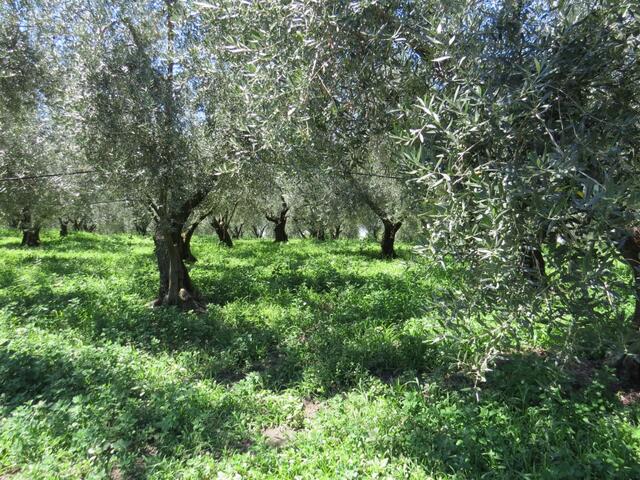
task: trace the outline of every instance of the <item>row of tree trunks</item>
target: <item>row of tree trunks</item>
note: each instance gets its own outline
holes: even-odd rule
[[[264,233],[267,227],[266,225],[253,225],[251,226],[252,230],[253,235],[254,233],[255,238],[259,239],[264,237]]]
[[[286,230],[287,215],[289,208],[284,197],[281,197],[282,201],[282,206],[280,211],[278,215],[265,214],[266,219],[274,224],[274,242],[288,242],[288,236]]]
[[[71,219],[72,226],[74,231],[82,231],[91,233],[95,232],[96,228],[95,223],[91,222],[85,218],[81,218],[77,219]]]
[[[309,233],[311,237],[312,238],[318,241],[325,241],[326,239],[326,233],[324,228],[322,227],[317,227],[310,229]]]
[[[238,239],[242,238],[243,232],[244,222],[240,224],[235,226],[230,229],[232,238],[237,239]]]

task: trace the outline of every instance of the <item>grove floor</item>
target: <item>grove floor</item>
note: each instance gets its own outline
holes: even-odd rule
[[[475,479],[480,478],[640,478],[640,409],[635,402],[622,401],[610,387],[613,373],[599,364],[582,376],[558,368],[550,358],[531,347],[501,363],[479,387],[457,369],[464,352],[452,342],[438,341],[441,327],[428,305],[444,285],[457,281],[432,266],[428,269],[403,245],[397,261],[380,261],[376,244],[351,240],[324,242],[294,240],[283,246],[259,240],[240,240],[232,250],[220,246],[210,236],[195,237],[192,248],[199,261],[191,267],[192,277],[209,303],[206,315],[147,308],[155,293],[157,281],[151,239],[136,236],[75,234],[60,240],[54,232],[45,235],[43,248],[21,249],[15,232],[0,233],[0,479],[205,479],[284,478],[288,479],[427,478]]]

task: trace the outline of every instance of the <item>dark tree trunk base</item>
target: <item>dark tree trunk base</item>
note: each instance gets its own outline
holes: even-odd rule
[[[224,245],[229,248],[233,248],[233,241],[227,224],[223,218],[213,218],[212,225],[217,235],[220,242]]]
[[[192,311],[198,313],[206,313],[207,310],[206,303],[191,296],[184,288],[179,291],[179,301],[176,303],[169,303],[167,297],[161,298],[156,298],[147,305],[151,308],[161,308],[170,306],[174,306],[183,311]]]
[[[216,228],[216,233],[218,237],[220,242],[224,245],[229,248],[233,248],[233,243],[231,235],[229,233],[228,229],[227,229],[223,226],[219,227],[221,228]]]
[[[60,237],[66,237],[68,234],[68,229],[69,221],[64,221],[61,219],[59,219],[60,227],[60,233],[59,231]]]
[[[35,229],[27,229],[23,230],[23,235],[21,243],[21,246],[32,247],[37,247],[41,245],[39,234],[40,230],[39,228]]]
[[[280,242],[284,243],[288,242],[288,236],[286,232],[286,222],[279,222],[275,224],[274,231],[274,241],[276,242]]]
[[[383,221],[384,226],[383,237],[381,243],[381,253],[383,258],[388,259],[393,259],[397,257],[394,246],[395,240],[395,235],[402,225],[402,222],[398,222],[394,223],[391,220],[385,219]]]
[[[180,230],[165,234],[158,231],[154,238],[156,257],[159,271],[160,283],[158,297],[149,306],[156,307],[174,306],[182,310],[201,312],[206,311],[206,305],[192,283],[189,274],[182,257],[184,245]]]
[[[276,243],[283,242],[281,243],[288,242],[288,236],[286,230],[287,215],[289,208],[285,200],[284,196],[282,196],[282,207],[280,211],[278,216],[266,215],[266,219],[274,223],[274,240]]]

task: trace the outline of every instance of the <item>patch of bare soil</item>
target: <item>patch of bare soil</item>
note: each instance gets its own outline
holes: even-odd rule
[[[262,430],[262,433],[265,438],[265,442],[270,446],[274,448],[281,448],[293,440],[297,432],[301,430],[292,428],[286,425],[278,425],[280,426],[270,427]],[[302,414],[305,420],[310,420],[314,418],[322,407],[321,403],[311,399],[304,399],[303,401]]]
[[[285,425],[280,426],[265,428],[262,432],[265,438],[266,443],[271,447],[278,448],[285,446],[288,443],[295,437],[295,430]]]
[[[16,467],[12,467],[14,468],[10,468],[3,473],[0,473],[0,480],[10,480],[12,477],[20,472],[20,468]]]
[[[640,391],[618,391],[616,395],[619,400],[623,406],[630,406],[636,404],[640,401]]]
[[[303,415],[305,419],[311,419],[315,417],[321,408],[321,403],[315,401],[310,399],[305,399],[303,402]]]

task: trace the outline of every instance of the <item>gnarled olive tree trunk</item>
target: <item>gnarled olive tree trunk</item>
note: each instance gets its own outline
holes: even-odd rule
[[[30,228],[23,228],[22,231],[23,236],[22,237],[21,246],[34,247],[40,246],[41,242],[39,234],[40,234],[40,227],[34,227]]]
[[[358,195],[361,199],[382,222],[384,227],[381,243],[381,257],[388,259],[392,259],[397,257],[395,250],[395,236],[402,225],[402,221],[394,221],[383,206],[376,201],[368,188],[362,185],[352,176],[348,176]],[[377,224],[372,230],[375,239],[377,236]]]
[[[181,230],[177,228],[158,227],[154,235],[155,253],[158,266],[160,285],[157,299],[153,302],[153,306],[176,306],[189,310],[200,310],[204,308],[199,292],[195,289],[183,260],[181,251],[182,245]]]
[[[59,235],[60,233],[60,237],[66,237],[68,234],[68,230],[69,220],[64,220],[61,218],[59,218],[60,230]]]
[[[183,229],[181,236],[181,241],[180,250],[182,258],[185,262],[190,262],[192,263],[197,261],[191,250],[191,241],[195,232],[201,223],[212,213],[212,209],[205,211],[199,216],[185,229]]]
[[[402,225],[402,221],[394,222],[387,218],[382,219],[384,227],[381,243],[382,257],[390,259],[397,257],[394,244],[396,234]]]
[[[207,194],[207,189],[196,193],[184,203],[175,208],[160,208],[152,204],[152,209],[156,214],[156,227],[154,235],[155,252],[159,274],[159,285],[158,296],[151,304],[156,307],[165,306],[176,306],[185,310],[205,311],[205,304],[200,294],[193,284],[184,262],[184,245],[183,232],[184,226],[194,209],[203,201]]]
[[[192,263],[197,261],[196,257],[192,254],[191,247],[190,243],[194,233],[197,228],[197,224],[189,226],[186,231],[182,232],[181,236],[180,251],[182,259],[186,262],[190,262]]]
[[[221,243],[230,248],[233,248],[233,243],[232,238],[230,234],[228,225],[222,215],[219,217],[213,217],[212,221],[212,225]]]
[[[32,214],[30,208],[25,207],[22,211],[19,227],[22,232],[22,237],[21,246],[36,247],[41,244],[40,235],[41,226],[33,222]]]
[[[272,215],[266,214],[265,216],[267,220],[274,223],[274,242],[288,242],[288,236],[286,230],[287,215],[289,208],[283,196],[282,199],[282,207],[278,215]]]

